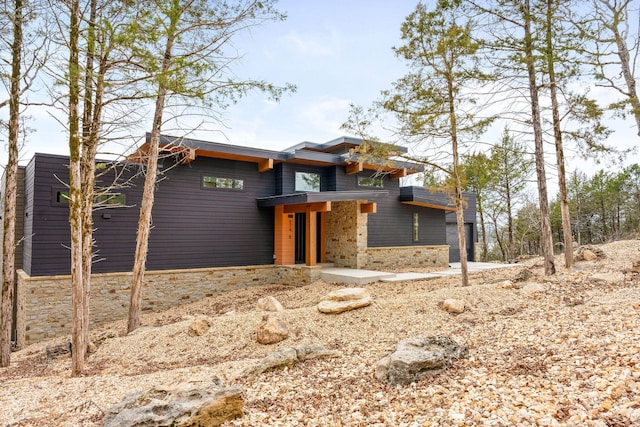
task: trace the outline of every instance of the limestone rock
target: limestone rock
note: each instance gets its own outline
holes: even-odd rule
[[[457,299],[447,299],[443,301],[442,308],[446,311],[450,313],[458,314],[464,312],[465,308],[465,301]]]
[[[607,272],[605,273],[600,273],[592,274],[588,279],[595,282],[601,282],[615,284],[624,282],[625,277],[623,272]]]
[[[602,259],[606,258],[606,254],[599,247],[591,245],[584,245],[586,246],[581,246],[575,251],[574,256],[575,261],[593,261],[598,259]]]
[[[324,296],[317,307],[320,312],[330,314],[335,314],[367,306],[372,303],[372,299],[367,290],[363,288],[344,288],[332,292]]]
[[[189,326],[188,331],[189,336],[201,336],[205,334],[208,330],[210,326],[210,323],[208,319],[204,317],[199,317],[193,321]]]
[[[185,383],[172,387],[157,387],[143,392],[138,391],[125,396],[122,401],[110,408],[105,415],[103,422],[103,427],[187,426],[218,426],[228,421],[242,416],[244,403],[241,390],[235,387],[225,388],[213,384],[208,387],[200,388],[190,383]]]
[[[539,283],[535,282],[529,282],[521,288],[521,290],[524,294],[531,295],[544,292],[545,290],[545,286]]]
[[[425,338],[412,338],[403,340],[398,343],[394,352],[380,360],[377,365],[375,375],[378,380],[395,385],[404,385],[416,381],[423,375],[430,373],[437,373],[451,364],[453,360],[468,356],[467,346],[459,344],[449,337],[445,336],[433,336]]]
[[[284,310],[282,305],[275,297],[271,296],[267,296],[259,299],[257,303],[257,308],[260,310],[276,312],[280,312]]]
[[[257,332],[257,341],[262,344],[271,344],[276,343],[288,338],[289,332],[285,323],[274,315],[264,315]]]
[[[342,354],[338,351],[328,349],[322,346],[303,346],[295,348],[284,348],[272,353],[263,359],[256,365],[247,369],[243,372],[243,376],[256,375],[272,369],[292,366],[296,363],[311,359],[339,357]]]
[[[640,259],[633,261],[631,271],[636,273],[640,273]]]

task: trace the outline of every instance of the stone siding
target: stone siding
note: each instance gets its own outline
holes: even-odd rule
[[[180,305],[198,301],[227,291],[269,284],[304,285],[320,278],[320,267],[264,265],[266,266],[232,267],[183,270],[151,271],[146,272],[143,290],[142,312],[159,311]],[[32,343],[67,334],[71,332],[71,276],[57,276],[31,277],[19,269],[16,299],[17,309],[17,345],[21,348]],[[92,275],[90,309],[91,327],[96,327],[112,321],[126,319],[128,312],[130,295],[131,273],[106,273]]]
[[[327,213],[326,228],[326,261],[332,263],[337,267],[358,268],[364,268],[367,262],[367,214],[361,212],[361,205],[367,201],[343,201],[339,202],[332,202],[332,206],[331,211]]]
[[[447,267],[449,260],[449,245],[438,245],[436,246],[410,246],[388,247],[380,247],[368,248],[368,261],[365,268],[377,270],[388,268],[413,267]]]

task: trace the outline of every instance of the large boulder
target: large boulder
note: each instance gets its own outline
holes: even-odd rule
[[[324,296],[317,307],[320,312],[328,314],[335,314],[367,306],[372,303],[372,299],[367,290],[363,288],[344,288],[332,292]]]
[[[257,335],[257,341],[261,344],[273,344],[285,340],[289,335],[288,329],[285,323],[274,315],[263,315],[263,318],[258,328]]]
[[[423,375],[430,373],[437,373],[450,365],[452,361],[467,356],[468,351],[466,346],[459,344],[449,337],[445,336],[433,336],[425,338],[412,338],[403,340],[398,343],[394,352],[380,360],[377,365],[375,375],[378,380],[395,385],[404,385],[416,381]]]
[[[103,421],[103,427],[134,427],[179,426],[218,426],[228,421],[242,416],[244,403],[241,390],[235,387],[226,388],[213,384],[208,387],[203,388],[190,383],[184,383],[171,387],[158,387],[145,391],[138,391],[125,396],[122,401],[108,409]]]

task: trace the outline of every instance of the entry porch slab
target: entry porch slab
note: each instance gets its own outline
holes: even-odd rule
[[[391,278],[396,275],[393,273],[387,273],[378,271],[346,268],[323,268],[321,274],[321,279],[330,282],[334,282],[350,284],[362,285],[379,281],[387,278]]]

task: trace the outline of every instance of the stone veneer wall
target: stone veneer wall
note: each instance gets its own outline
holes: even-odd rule
[[[367,262],[367,214],[363,214],[360,207],[362,203],[366,203],[366,201],[341,201],[339,202],[332,202],[331,212],[327,212],[326,225],[326,261],[332,263],[337,267],[360,268],[364,268]]]
[[[303,285],[319,279],[321,267],[265,265],[265,266],[233,267],[181,270],[151,271],[145,273],[145,282],[143,290],[142,311],[160,311],[179,305],[198,301],[204,298],[220,294],[226,291],[268,284]],[[59,276],[31,277],[19,269],[16,299],[17,309],[17,344],[19,348],[46,339],[67,334],[71,332],[71,276]],[[131,273],[106,273],[92,275],[90,309],[91,327],[96,327],[115,320],[125,319],[128,314],[130,293]]]
[[[380,247],[368,248],[368,261],[365,268],[378,269],[406,267],[447,267],[449,260],[449,245],[435,245],[433,246],[410,246],[388,247]]]

